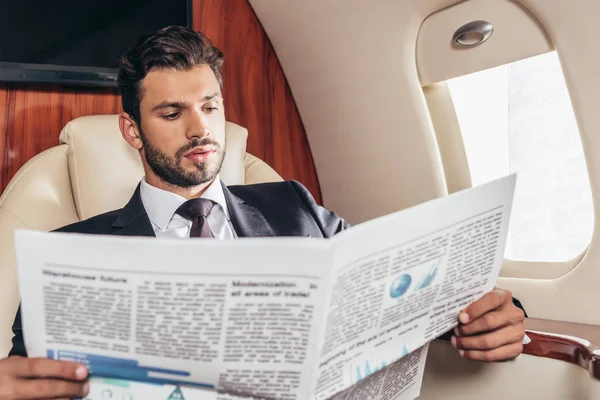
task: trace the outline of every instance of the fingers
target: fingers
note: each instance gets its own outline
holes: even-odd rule
[[[479,318],[485,314],[498,308],[508,301],[512,301],[512,294],[506,290],[497,288],[482,297],[482,298],[468,306],[466,309],[459,314],[459,321],[463,324],[467,324]]]
[[[495,349],[514,343],[521,343],[525,334],[524,327],[522,323],[518,324],[512,325],[491,332],[479,335],[460,337],[452,336],[451,341],[454,348],[466,350],[480,350],[487,351]]]
[[[15,393],[15,398],[22,399],[54,398],[58,397],[66,398],[81,397],[85,397],[89,391],[89,384],[86,382],[76,382],[54,379],[32,379],[30,380],[21,380],[19,384],[14,388]]]
[[[521,354],[523,350],[522,342],[525,334],[524,325],[524,312],[513,304],[512,295],[508,290],[496,289],[466,308],[459,316],[460,325],[454,330],[455,336],[451,338],[452,345],[459,350],[459,354],[466,359],[485,361],[499,361],[512,359]]]
[[[477,350],[458,350],[461,357],[471,360],[478,361],[487,361],[489,362],[506,361],[516,358],[523,352],[523,344],[520,342],[510,344],[489,351]]]
[[[88,373],[87,369],[83,366],[73,362],[59,361],[42,358],[29,358],[15,357],[11,358],[10,369],[12,375],[24,378],[55,378],[69,380],[82,381],[87,377]]]
[[[76,363],[37,358],[9,357],[0,361],[0,398],[17,399],[63,398],[84,397],[89,393],[89,384],[84,381],[88,374],[87,368]]]
[[[522,324],[524,320],[524,312],[511,303],[507,306],[503,307],[498,310],[489,312],[465,325],[460,325],[454,330],[456,336],[467,336],[499,329],[506,326],[511,325]]]
[[[52,398],[40,399],[43,400],[73,400],[73,398],[66,397],[62,397],[60,398]]]
[[[73,398],[66,397],[62,397],[60,398],[51,398],[39,399],[42,400],[73,400]]]

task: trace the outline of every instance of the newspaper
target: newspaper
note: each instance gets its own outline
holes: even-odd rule
[[[92,375],[89,399],[120,398],[192,399],[221,400],[237,398],[294,399],[415,399],[420,393],[428,343],[457,325],[458,312],[493,288],[501,268],[515,183],[514,175],[355,226],[330,239],[292,238],[250,238],[231,241],[140,238],[17,231],[16,239],[23,331],[29,356],[78,361],[88,366]]]

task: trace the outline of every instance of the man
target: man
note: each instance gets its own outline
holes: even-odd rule
[[[139,151],[144,166],[145,176],[126,207],[59,229],[64,232],[167,237],[212,237],[225,240],[243,236],[295,236],[330,237],[348,227],[347,223],[336,215],[318,206],[307,190],[297,182],[288,182],[231,187],[222,186],[218,176],[225,153],[225,116],[223,107],[221,70],[223,55],[202,35],[182,27],[169,27],[141,39],[121,60],[119,82],[124,112],[119,119],[120,131],[128,144]],[[521,353],[524,334],[522,310],[514,306],[510,292],[497,289],[471,305],[459,315],[460,324],[451,340],[462,356],[469,359],[494,361],[512,359]],[[24,399],[81,396],[87,394],[86,369],[74,363],[40,359],[27,359],[22,337],[20,315],[18,313],[13,328],[15,334],[11,356],[0,361],[0,399]]]

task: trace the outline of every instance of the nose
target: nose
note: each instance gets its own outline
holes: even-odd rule
[[[201,110],[194,110],[191,114],[190,120],[186,134],[187,138],[190,140],[195,137],[201,139],[207,136],[211,135],[210,127],[208,123],[207,115]]]

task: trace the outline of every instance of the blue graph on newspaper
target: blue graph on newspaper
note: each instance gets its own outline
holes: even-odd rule
[[[168,384],[175,385],[184,384],[204,388],[214,388],[214,385],[199,382],[195,382],[191,379],[189,371],[168,369],[141,365],[137,360],[103,356],[74,351],[56,350],[49,349],[46,356],[51,359],[70,361],[77,362],[87,366],[90,371],[90,375],[94,376],[136,381],[158,384]]]
[[[436,262],[436,263],[432,264],[429,270],[415,286],[415,290],[419,290],[427,287],[431,285],[437,274],[439,265],[440,265],[441,261],[441,259]]]
[[[385,359],[372,355],[368,355],[365,357],[360,357],[351,363],[351,380],[353,384],[358,382],[372,374],[384,368],[408,354],[408,348],[404,345],[400,354],[396,354],[395,358],[393,352],[385,351],[387,352],[377,351],[381,354],[389,358]]]

